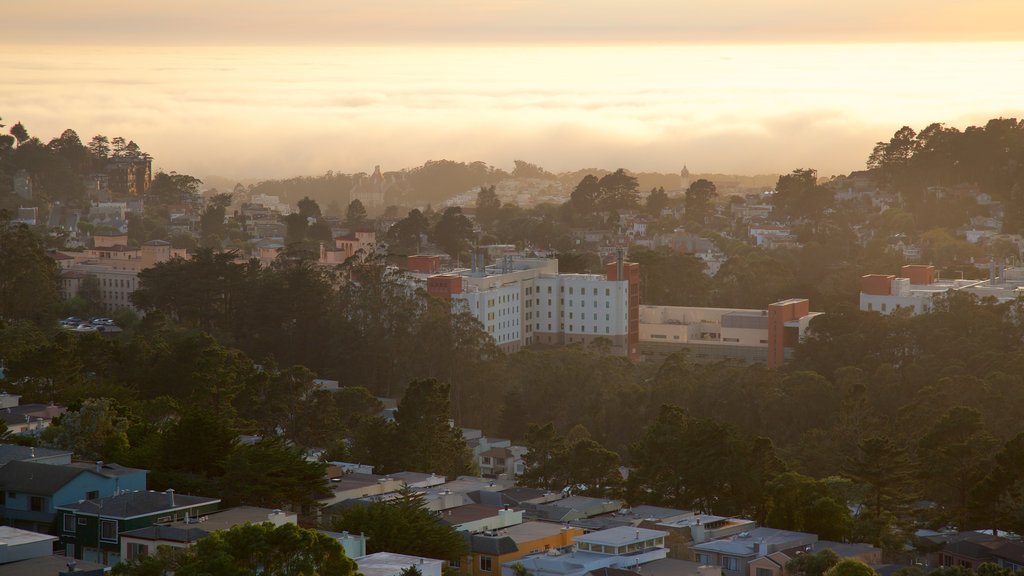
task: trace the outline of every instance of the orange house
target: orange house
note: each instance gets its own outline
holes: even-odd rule
[[[529,554],[560,548],[573,544],[572,538],[585,534],[582,528],[568,527],[555,523],[531,521],[494,531],[474,534],[469,537],[471,554],[464,557],[459,563],[452,563],[452,568],[457,568],[460,574],[466,576],[500,576],[502,563],[517,560]]]

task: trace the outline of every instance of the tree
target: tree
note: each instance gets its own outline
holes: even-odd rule
[[[792,576],[822,576],[840,561],[840,557],[832,550],[827,548],[812,554],[802,554],[798,555],[789,561],[785,567],[786,573]]]
[[[685,199],[684,203],[687,219],[692,222],[704,224],[710,212],[711,203],[717,195],[716,187],[714,183],[705,179],[698,179],[690,184],[685,194]]]
[[[303,217],[309,219],[309,218],[318,219],[322,216],[321,210],[319,204],[314,200],[307,196],[299,200],[297,204],[299,214]]]
[[[571,194],[569,202],[578,214],[589,215],[597,209],[598,203],[601,196],[601,190],[598,178],[590,174],[586,174],[577,185]]]
[[[457,258],[468,246],[469,241],[473,236],[473,224],[462,212],[461,207],[450,207],[445,209],[441,217],[435,225],[433,231],[433,241],[452,257]]]
[[[69,450],[81,457],[92,460],[117,461],[128,451],[129,445],[127,433],[129,425],[126,409],[108,398],[86,399],[78,409],[69,411],[62,416],[57,423],[44,430],[42,438],[43,442],[54,447]]]
[[[848,477],[867,488],[866,512],[871,515],[880,529],[884,519],[902,516],[915,497],[913,472],[914,468],[912,460],[905,450],[896,445],[890,438],[883,436],[866,438],[859,443],[857,453],[849,459],[845,471]],[[878,542],[882,538],[879,533],[873,541]]]
[[[775,212],[780,216],[798,219],[807,219],[812,220],[820,217],[826,208],[830,206],[833,200],[833,195],[831,190],[825,186],[817,184],[817,171],[812,169],[797,169],[790,173],[779,177],[772,200]]]
[[[348,226],[354,229],[361,227],[365,224],[367,217],[367,213],[362,203],[359,199],[354,199],[349,204],[346,209],[345,219]]]
[[[226,461],[227,471],[223,479],[225,501],[230,503],[271,508],[281,508],[289,505],[295,510],[308,511],[316,504],[316,500],[329,492],[325,476],[326,464],[309,462],[305,457],[302,448],[287,446],[281,439],[274,437],[265,437],[254,445],[241,445],[235,448]]]
[[[834,566],[825,571],[824,576],[878,576],[877,572],[865,563],[855,559],[847,558],[838,561]]]
[[[211,196],[207,201],[207,205],[200,217],[200,223],[203,239],[216,242],[211,247],[220,248],[220,242],[226,237],[226,231],[225,220],[227,207],[230,206],[232,199],[232,194],[228,193],[219,193]]]
[[[651,190],[646,199],[645,208],[650,215],[657,217],[660,215],[662,210],[668,206],[669,202],[669,198],[663,187],[659,187]]]
[[[604,210],[620,210],[636,208],[639,204],[639,195],[637,178],[626,173],[625,169],[619,168],[614,172],[603,176],[598,183],[601,193],[597,208]]]
[[[158,172],[153,178],[147,195],[160,206],[166,206],[186,203],[199,196],[201,180],[192,176],[184,174]],[[115,137],[115,157],[117,157]]]
[[[108,138],[103,135],[95,135],[90,141],[88,145],[89,152],[96,161],[104,161],[108,159],[110,154],[110,143]]]
[[[918,458],[922,465],[922,473],[926,494],[947,507],[959,527],[967,526],[969,496],[974,488],[984,477],[988,469],[987,464],[992,455],[994,440],[985,427],[981,413],[971,407],[957,406],[950,409],[920,438],[918,445]]]
[[[426,233],[429,229],[429,223],[420,210],[414,209],[409,212],[407,216],[390,227],[387,232],[387,239],[390,245],[388,250],[393,254],[402,254],[409,255],[419,253],[420,247],[421,235]]]
[[[58,300],[57,286],[58,276],[58,267],[55,261],[47,255],[44,240],[24,224],[10,222],[7,212],[0,210],[0,271],[0,319],[30,319],[40,324],[52,321]]]
[[[28,131],[22,123],[19,122],[12,126],[10,130],[10,134],[15,137],[16,141],[19,146],[27,142],[30,138]]]
[[[403,469],[425,472],[434,472],[451,477],[472,472],[475,468],[470,450],[463,437],[460,429],[452,424],[449,398],[450,386],[435,380],[418,380],[409,384],[395,414],[396,433],[398,445],[403,447]]]
[[[476,200],[476,218],[482,228],[490,228],[497,218],[501,207],[501,202],[496,193],[494,185],[487,187],[481,187],[478,192]]]
[[[466,540],[450,526],[441,522],[438,514],[428,509],[425,504],[423,495],[410,488],[404,488],[398,491],[398,497],[392,500],[358,504],[341,510],[329,524],[331,530],[366,534],[368,553],[383,551],[457,561],[469,552]]]
[[[124,576],[161,576],[172,573],[178,576],[202,576],[214,574],[221,576],[242,576],[256,574],[271,576],[304,576],[320,574],[348,576],[357,574],[357,564],[345,555],[344,549],[336,539],[315,530],[301,528],[293,524],[273,525],[269,523],[237,525],[227,530],[215,531],[187,549],[161,548],[155,556],[145,556],[116,565],[112,574]]]

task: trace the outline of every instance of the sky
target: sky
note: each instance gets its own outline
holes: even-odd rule
[[[128,4],[104,0],[36,0],[5,5],[5,31],[0,40],[0,115],[8,125],[18,120],[44,141],[71,127],[85,140],[98,133],[135,140],[163,170],[240,179],[275,177],[410,167],[430,159],[481,160],[509,170],[514,159],[524,159],[556,171],[593,167],[675,172],[685,163],[693,172],[776,173],[809,166],[829,175],[862,168],[871,146],[906,124],[919,129],[934,121],[962,127],[1000,116],[1018,116],[1024,97],[1024,48],[1019,29],[1024,3],[1016,1],[870,0],[840,5],[817,1],[569,0],[433,1],[409,0],[343,1],[185,0]]]

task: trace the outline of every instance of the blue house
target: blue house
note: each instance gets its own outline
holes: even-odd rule
[[[56,508],[86,500],[111,496],[126,491],[145,490],[147,471],[110,464],[75,463],[60,465],[15,460],[0,467],[0,513],[9,525],[39,532],[56,534],[55,527]]]

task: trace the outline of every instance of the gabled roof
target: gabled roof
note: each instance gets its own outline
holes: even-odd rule
[[[9,492],[20,492],[39,495],[52,495],[81,474],[89,473],[86,469],[60,465],[46,464],[15,460],[9,462],[0,468],[0,488]]]
[[[508,536],[504,536],[481,534],[470,534],[463,532],[472,552],[490,555],[503,555],[517,552],[518,548],[514,540]]]
[[[79,515],[94,516],[101,516],[111,518],[128,519],[178,511],[206,505],[218,504],[220,499],[186,495],[173,494],[151,491],[135,491],[124,493],[114,496],[84,501],[74,504],[59,506],[59,510],[72,511]]]

